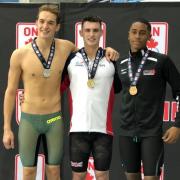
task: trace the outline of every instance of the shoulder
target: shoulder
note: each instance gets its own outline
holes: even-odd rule
[[[167,69],[172,68],[170,67],[174,66],[174,62],[172,60],[168,55],[164,54],[158,52],[150,51],[150,56],[148,58],[149,60],[156,61],[160,66],[161,67]]]
[[[128,57],[123,57],[121,58],[114,63],[118,66],[122,66],[127,64],[128,62]]]
[[[155,58],[159,60],[170,59],[168,55],[162,53],[149,50],[149,57],[147,58],[151,57]]]
[[[12,67],[13,66],[17,66],[21,64],[22,54],[22,50],[20,49],[15,49],[11,55],[10,62],[10,66]]]
[[[32,47],[30,42],[29,44],[23,46],[19,48],[14,50],[12,54],[13,55],[17,56],[21,56],[24,55],[30,51],[32,51]]]
[[[80,59],[78,58],[82,59],[82,56],[80,52],[78,51],[73,51],[75,52],[71,52],[68,57],[67,60],[68,65],[71,61],[77,60],[77,58]]]
[[[31,54],[33,50],[32,49],[31,44],[26,44],[28,45],[25,45],[19,48],[14,50],[11,55],[10,61],[11,63],[15,63],[16,64],[21,63],[25,56],[29,53]]]
[[[57,43],[66,44],[73,44],[71,41],[63,39],[55,38],[55,40]]]
[[[55,40],[57,45],[63,48],[66,48],[66,50],[70,50],[68,51],[73,52],[75,50],[75,46],[74,43],[71,42],[71,41],[63,39],[58,39],[56,38]]]

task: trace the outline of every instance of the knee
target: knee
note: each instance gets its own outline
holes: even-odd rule
[[[32,178],[36,176],[36,167],[24,167],[23,170],[23,176],[26,177],[32,177]]]
[[[95,171],[95,175],[97,180],[109,180],[109,171]]]
[[[128,172],[125,173],[126,175],[127,180],[141,180],[141,173],[140,172],[134,173],[126,173]]]
[[[84,180],[86,176],[86,172],[73,172],[73,180]]]
[[[59,177],[60,175],[60,167],[58,166],[46,166],[46,170],[48,174],[52,177]]]
[[[159,176],[144,176],[144,180],[159,180]]]

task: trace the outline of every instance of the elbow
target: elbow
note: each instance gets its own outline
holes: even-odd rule
[[[8,88],[7,88],[5,92],[5,96],[9,96],[14,97],[16,96],[16,89],[12,88],[14,89]]]

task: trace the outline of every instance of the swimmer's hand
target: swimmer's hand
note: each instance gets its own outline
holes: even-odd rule
[[[4,130],[3,139],[3,143],[6,149],[14,149],[14,135],[12,131],[13,130],[11,130],[7,129],[9,130]]]
[[[108,61],[111,61],[109,60],[113,61],[117,61],[119,59],[120,55],[116,50],[110,47],[106,47],[105,49],[106,51],[105,56]]]

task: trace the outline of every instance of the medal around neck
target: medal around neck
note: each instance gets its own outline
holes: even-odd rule
[[[136,71],[134,78],[133,75],[131,61],[131,56],[129,56],[128,61],[128,74],[130,81],[131,85],[129,89],[129,91],[130,95],[134,96],[135,95],[138,93],[137,87],[136,86],[142,71],[144,65],[148,57],[149,52],[147,49],[147,51],[143,56],[137,70],[137,73]]]
[[[53,39],[50,49],[50,50],[47,61],[45,59],[39,49],[37,45],[35,39],[36,41],[36,37],[32,42],[32,47],[35,53],[42,64],[44,68],[43,73],[43,77],[46,78],[50,77],[50,69],[52,62],[55,52],[55,40]]]
[[[94,88],[95,87],[95,83],[93,79],[89,79],[88,78],[87,85],[89,88]]]
[[[49,78],[50,76],[50,69],[44,69],[43,74],[44,79],[45,78]]]
[[[97,70],[100,59],[104,56],[102,48],[99,48],[96,54],[96,56],[93,63],[91,70],[89,66],[89,61],[86,53],[84,48],[83,48],[81,49],[80,50],[80,54],[81,52],[84,61],[87,67],[88,74],[88,78],[87,85],[89,88],[93,88],[95,87],[95,83],[93,77],[94,79]]]
[[[130,95],[134,96],[135,95],[136,95],[138,91],[136,86],[130,86],[129,91]]]

